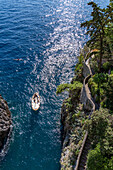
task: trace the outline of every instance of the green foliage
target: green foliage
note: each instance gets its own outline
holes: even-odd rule
[[[83,86],[81,82],[77,81],[74,81],[73,84],[62,84],[57,87],[56,95],[57,94],[59,94],[66,90],[67,91],[72,90],[70,91],[76,90],[80,90],[82,87]]]
[[[97,60],[96,62],[94,58],[93,60],[91,60],[90,66],[94,71],[96,74],[98,71],[98,65]]]
[[[107,74],[103,73],[99,73],[98,75],[98,73],[96,74],[91,78],[90,79],[88,83],[89,86],[91,90],[92,97],[94,97],[95,101],[98,103],[100,101],[101,106],[105,108],[106,107],[112,111],[113,111],[113,74],[109,75],[106,73]],[[99,97],[98,92],[100,95],[100,100]]]
[[[87,43],[88,46],[93,49],[95,48],[99,50],[100,52],[98,56],[99,58],[98,64],[99,68],[99,72],[101,72],[101,69],[103,56],[106,57],[110,54],[111,51],[110,50],[109,43],[106,38],[107,37],[106,34],[106,28],[108,28],[108,23],[113,20],[110,20],[109,18],[111,15],[111,10],[110,8],[105,9],[101,9],[97,4],[93,2],[89,2],[88,5],[91,5],[93,9],[92,14],[91,12],[92,19],[81,24],[81,27],[85,27],[87,28],[87,32],[86,34],[90,36],[90,40]],[[107,34],[109,31],[108,29]]]
[[[104,103],[105,103],[106,107],[112,111],[113,111],[113,74],[111,74],[110,76],[109,74],[108,81],[107,82],[103,84],[103,88],[106,96],[106,99]]]
[[[88,129],[89,135],[91,139],[93,146],[94,148],[98,142],[99,144],[100,142],[101,152],[104,155],[109,155],[109,156],[113,154],[113,135],[112,131],[113,125],[111,120],[113,120],[113,118],[110,114],[108,110],[109,109],[102,109],[102,107],[99,111],[95,111],[91,116],[91,119],[89,120],[87,120]]]
[[[60,84],[57,88],[56,94],[60,94],[61,93],[69,88],[69,84]]]
[[[95,111],[92,115],[90,120],[88,120],[88,129],[90,137],[91,138],[93,143],[96,144],[101,141],[102,141],[103,137],[104,138],[106,131],[106,130],[108,126],[108,120],[109,114],[107,109],[100,109],[99,111]]]
[[[103,170],[103,157],[100,152],[100,145],[98,144],[96,148],[93,150],[92,150],[89,152],[87,162],[88,170],[95,170],[100,169],[98,170]]]
[[[72,107],[72,100],[70,96],[67,100],[66,98],[66,103],[65,104],[67,109],[71,109]]]
[[[107,24],[106,31],[106,38],[107,42],[109,45],[110,53],[111,51],[111,56],[113,56],[113,0],[110,0],[110,4],[107,6],[106,10],[106,14],[109,15],[109,23]]]
[[[83,55],[81,53],[80,56],[76,57],[78,58],[78,62],[75,67],[75,75],[77,76],[77,80],[82,81],[81,78],[82,78],[82,74],[83,64]]]
[[[90,78],[89,82],[88,83],[89,86],[91,90],[91,93],[92,97],[96,97],[94,96],[97,94],[98,90],[98,84],[95,83],[93,78]]]
[[[80,72],[83,66],[82,64],[76,64],[75,68],[75,72]]]
[[[113,56],[113,0],[110,0],[110,4],[107,6],[106,10],[106,14],[109,15],[109,23],[107,24],[106,31],[105,29],[107,43],[109,47],[108,47],[110,50],[110,55]]]
[[[106,73],[107,74],[103,73],[96,73],[93,77],[95,83],[99,84],[99,88],[101,84],[105,82],[107,82],[108,78],[108,74]]]
[[[81,52],[80,56],[76,57],[78,58],[78,63],[81,64],[83,63],[84,58],[82,53]]]
[[[72,84],[70,84],[69,89],[70,90],[77,90],[75,89],[81,90],[81,89],[83,85],[81,82],[77,81],[76,81]]]
[[[89,81],[88,84],[91,90],[92,97],[94,97],[94,98],[98,104],[100,100],[100,102],[101,106],[105,108],[106,107],[112,111],[113,113],[113,74],[108,75],[106,72],[106,74],[104,73],[100,73],[98,74],[99,73],[95,74]],[[99,92],[100,96],[98,94]]]
[[[106,31],[106,40],[109,47],[107,48],[111,51],[109,53],[111,57],[113,54],[113,23],[111,24],[110,22],[107,27],[105,33]]]
[[[87,124],[88,128],[89,136],[92,142],[92,145],[94,149],[91,150],[88,155],[87,166],[88,166],[88,170],[113,170],[113,141],[113,134],[112,130],[113,126],[113,121],[112,123],[113,117],[108,113],[110,112],[106,109],[102,109],[102,107],[99,111],[95,111],[92,115],[90,120],[87,120]]]
[[[98,104],[100,100],[101,103],[104,99],[105,97],[105,92],[103,88],[103,84],[107,82],[108,80],[108,74],[102,73],[98,73],[96,74],[91,78],[90,79],[88,83],[89,86],[91,90],[92,98],[93,96]]]
[[[96,100],[96,102],[100,104],[100,103],[105,97],[105,93],[102,87],[104,82],[105,84],[108,80],[108,74],[106,73],[107,74],[103,73],[96,73],[93,77],[93,86],[91,87],[91,91],[94,96],[96,94],[97,95]]]
[[[91,150],[88,155],[87,164],[88,170],[113,170],[113,157],[112,157],[109,159],[106,157],[102,155],[101,150],[100,143],[98,143],[95,149]]]
[[[108,61],[104,63],[102,67],[103,67],[103,68],[106,72],[109,71],[110,67],[111,66],[109,62]]]
[[[72,111],[74,112],[68,112],[68,113],[65,118],[65,124],[66,124],[65,128],[67,128],[67,135],[65,139],[68,137],[68,141],[66,140],[64,141],[68,143],[63,143],[65,144],[65,148],[63,149],[62,150],[61,160],[60,161],[61,165],[61,169],[64,170],[64,169],[69,170],[74,169],[75,163],[78,155],[80,151],[80,150],[83,140],[84,131],[82,130],[81,123],[82,118],[83,120],[83,115],[81,111],[82,107],[82,105],[77,105],[79,106],[75,108],[77,109]],[[71,102],[71,99],[70,96],[67,100],[67,102]],[[69,132],[69,137],[68,135]],[[78,118],[79,116],[79,120]]]
[[[78,111],[77,115],[76,113],[76,117],[80,117],[81,113],[81,111]]]

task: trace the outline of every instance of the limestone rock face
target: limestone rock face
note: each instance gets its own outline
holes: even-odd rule
[[[7,142],[6,143],[8,136],[9,138],[9,134],[12,126],[11,116],[11,112],[9,110],[7,103],[2,97],[0,94],[0,151],[3,151],[1,150],[5,147],[4,146]]]

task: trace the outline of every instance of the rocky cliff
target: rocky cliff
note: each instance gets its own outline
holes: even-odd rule
[[[69,93],[69,98],[64,101],[62,106],[61,113],[61,122],[63,126],[63,142],[61,158],[60,162],[61,164],[61,170],[68,169],[66,170],[71,170],[75,169],[76,163],[77,158],[79,157],[79,161],[81,156],[79,156],[79,153],[81,153],[81,148],[83,148],[84,150],[85,143],[88,135],[86,135],[87,133],[84,128],[85,123],[91,112],[95,110],[95,106],[92,100],[91,93],[88,87],[88,81],[90,78],[92,74],[89,63],[90,60],[88,58],[86,61],[84,60],[81,73],[78,74],[77,71],[75,77],[71,83],[72,85],[74,82],[75,81],[79,81],[83,83],[82,89],[71,91]],[[80,77],[81,74],[81,79]],[[86,164],[86,159],[85,162]],[[84,142],[84,146],[83,144]]]
[[[3,154],[4,155],[6,153],[6,149],[9,142],[10,134],[11,136],[12,127],[11,112],[10,113],[9,108],[7,102],[3,99],[1,95],[0,96],[0,160]]]
[[[85,120],[85,115],[83,110],[83,106],[80,103],[80,96],[81,88],[83,87],[78,87],[80,88],[69,91],[69,96],[68,98],[64,100],[61,110],[61,122],[63,127],[62,134],[62,151],[60,163],[61,163],[61,170],[67,169],[68,170],[74,169],[76,160],[77,158],[78,152],[81,146],[82,140],[84,135],[84,131],[82,129],[83,117]],[[81,78],[75,76],[71,82],[72,85],[76,83],[73,83],[80,79]]]

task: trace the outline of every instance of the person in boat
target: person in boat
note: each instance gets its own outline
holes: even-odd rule
[[[39,104],[39,97],[37,101]]]
[[[36,96],[38,95],[34,94],[34,98],[38,97]]]
[[[39,98],[38,95],[34,94],[34,102],[37,103],[39,102]]]
[[[36,100],[37,95],[35,93],[34,95],[33,99],[34,97],[34,103]]]
[[[22,61],[24,59],[20,58],[16,58],[18,59],[13,59],[17,61]]]

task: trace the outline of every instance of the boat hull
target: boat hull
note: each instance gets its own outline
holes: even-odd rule
[[[38,93],[35,93],[32,97],[32,108],[35,112],[36,111],[40,108],[40,97]]]

